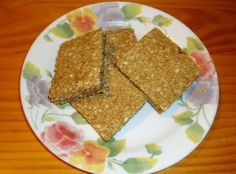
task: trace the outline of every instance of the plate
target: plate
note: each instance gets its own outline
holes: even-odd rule
[[[172,165],[181,160],[194,150],[203,139],[209,130],[215,117],[218,105],[219,95],[219,90],[218,79],[214,64],[206,48],[200,40],[191,30],[178,20],[172,16],[160,10],[143,5],[126,2],[108,2],[94,4],[79,8],[70,12],[59,18],[49,25],[37,38],[30,49],[25,59],[22,70],[20,84],[21,100],[27,121],[35,134],[38,138],[53,154],[73,167],[93,173],[117,174],[136,173],[150,173],[159,171]],[[55,105],[50,102],[47,97],[51,79],[52,79],[55,60],[60,44],[67,40],[100,27],[107,29],[121,27],[132,27],[135,31],[138,40],[154,27],[158,28],[164,32],[190,55],[193,57],[202,70],[202,74],[167,111],[159,115],[147,102],[144,106],[110,142],[106,143],[102,141],[94,130],[69,104],[59,105]]]

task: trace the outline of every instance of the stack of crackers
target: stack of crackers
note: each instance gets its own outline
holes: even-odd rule
[[[52,80],[49,95],[49,99],[56,104],[62,104],[68,101],[76,109],[99,134],[105,141],[109,141],[114,135],[118,131],[123,127],[134,114],[140,110],[147,100],[159,113],[165,111],[191,84],[200,75],[200,70],[192,58],[187,55],[183,50],[166,36],[159,30],[159,29],[155,28],[137,42],[133,29],[117,29],[103,32],[101,28],[63,43],[60,47],[56,61],[54,78]]]

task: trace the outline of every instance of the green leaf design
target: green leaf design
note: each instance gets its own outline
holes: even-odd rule
[[[204,133],[204,130],[200,124],[196,122],[197,123],[195,123],[188,128],[185,132],[186,133],[188,138],[194,143],[198,143],[202,138]]]
[[[108,161],[108,168],[113,171],[115,171],[115,169],[112,163],[113,162]]]
[[[187,53],[190,54],[195,50],[203,50],[204,48],[204,47],[200,40],[196,38],[191,37],[187,37]]]
[[[124,139],[120,140],[116,140],[113,138],[108,142],[103,141],[100,137],[97,141],[100,145],[104,146],[110,149],[109,157],[113,157],[119,154],[124,149],[126,144],[126,140]]]
[[[58,37],[66,39],[71,38],[74,34],[74,33],[69,24],[65,22],[61,24],[59,24],[55,27],[49,30],[49,32],[50,32],[57,36]]]
[[[170,25],[172,22],[174,20],[167,17],[165,17],[161,15],[158,15],[154,16],[154,17],[152,21],[155,25],[165,26],[166,27]]]
[[[27,95],[25,98],[26,101],[29,105],[29,109],[32,109],[33,108],[33,104],[32,103],[30,100],[30,95]]]
[[[38,77],[38,78],[42,77],[40,75],[40,71],[34,64],[29,61],[27,61],[23,71],[23,77],[28,80],[29,80],[34,76]]]
[[[54,118],[56,117],[50,116],[45,116],[47,117],[43,117],[43,119],[41,121],[42,123],[46,121],[49,122],[57,120]]]
[[[174,119],[176,123],[178,123],[180,126],[192,124],[191,123],[194,121],[190,118],[193,117],[194,113],[192,111],[188,110],[189,111],[185,111],[177,115],[173,116]]]
[[[87,124],[86,120],[77,112],[74,112],[71,116],[71,117],[74,121],[76,124],[83,124],[81,125],[86,124]]]
[[[140,16],[135,18],[138,20],[140,21],[138,22],[146,22],[150,19],[149,18],[144,16]]]
[[[138,4],[128,4],[124,5],[121,9],[121,10],[123,13],[125,17],[125,19],[129,20],[135,17],[142,12],[142,6]]]
[[[52,40],[48,34],[47,34],[42,37],[48,42],[52,42]]]
[[[154,155],[158,155],[162,153],[161,147],[157,145],[152,143],[153,144],[149,144],[145,145],[146,148],[148,153],[152,154],[154,157]]]
[[[52,73],[47,69],[45,69],[46,74],[51,78],[53,78]]]
[[[181,103],[176,103],[181,106],[185,106],[185,105]]]
[[[105,146],[103,145],[107,142],[105,141],[101,138],[98,138],[97,140],[98,144],[99,144],[103,146]]]
[[[142,173],[146,170],[151,169],[157,162],[157,160],[155,159],[143,157],[138,157],[140,158],[129,158],[122,163],[121,166],[129,173],[133,173],[131,174],[138,173]]]
[[[56,105],[58,108],[63,109],[64,109],[70,106],[70,104],[68,103],[66,103],[62,105]]]

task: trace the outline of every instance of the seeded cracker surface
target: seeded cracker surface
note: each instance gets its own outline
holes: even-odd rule
[[[138,90],[126,77],[122,75],[119,71],[114,65],[110,64],[109,69],[110,77],[109,82],[109,86],[111,95],[106,97],[99,97],[92,99],[84,99],[79,101],[75,101],[71,102],[72,106],[89,122],[105,141],[110,140],[115,133],[142,107],[144,103],[145,99],[143,93]]]
[[[63,43],[60,48],[56,61],[55,70],[55,74],[53,79],[51,83],[51,88],[49,94],[49,99],[53,102],[58,104],[62,104],[70,100],[84,98],[96,94],[100,93],[104,93],[104,58],[104,37],[103,33],[101,29],[99,29],[78,37],[69,41]]]
[[[122,74],[119,71],[111,62],[109,65],[109,78],[108,82],[109,84],[110,96],[84,99],[79,101],[75,101],[71,102],[72,106],[89,122],[105,141],[109,141],[115,133],[121,129],[124,125],[135,113],[139,111],[144,104],[146,99],[143,93],[139,90]],[[133,44],[122,43],[128,47],[115,47],[116,51],[121,51],[121,49],[130,49],[134,45]],[[128,39],[123,35],[126,30],[120,30],[124,32],[116,33],[116,37],[123,37],[123,41],[124,40]],[[114,39],[112,42],[107,36],[107,43],[114,44],[112,45],[117,45],[117,39]],[[108,50],[106,54],[110,57],[111,53],[107,53],[113,50]],[[130,42],[136,42],[135,40],[131,39]],[[114,30],[113,32],[118,32],[118,30]],[[118,39],[121,44],[121,39]]]
[[[157,111],[162,112],[166,110],[186,89],[197,78],[200,73],[199,69],[195,62],[174,43],[159,30],[155,28],[140,40],[133,49],[126,54],[123,59],[117,60],[116,64],[121,71],[141,90],[145,93],[149,101],[154,107]]]
[[[110,53],[112,54],[108,56],[110,57],[110,58],[113,63],[116,63],[116,59],[117,60],[123,59],[122,58],[126,52],[127,52],[132,48],[133,48],[136,43],[136,38],[134,32],[134,30],[130,28],[126,29],[120,29],[110,30],[106,31],[107,43],[108,41],[107,46],[109,46],[111,50]]]

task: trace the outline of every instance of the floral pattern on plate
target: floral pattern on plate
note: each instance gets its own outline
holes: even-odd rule
[[[205,132],[204,128],[203,128],[199,122],[199,116],[203,116],[208,126],[211,126],[207,118],[207,115],[204,108],[206,104],[210,104],[216,102],[214,99],[214,94],[216,91],[213,87],[217,85],[216,78],[214,77],[215,71],[214,65],[209,55],[204,49],[204,47],[201,42],[197,39],[188,36],[187,41],[187,48],[185,48],[186,52],[192,57],[199,66],[201,70],[201,75],[184,94],[185,95],[181,96],[178,104],[186,109],[178,114],[173,116],[173,120],[181,126],[187,126],[185,132],[188,138],[194,143],[198,143],[202,138]]]
[[[159,10],[148,7],[140,4],[110,2],[95,4],[74,10],[60,18],[46,28],[33,45],[27,56],[22,70],[21,85],[21,98],[26,117],[30,125],[34,132],[45,146],[57,156],[68,163],[80,169],[95,173],[132,173],[149,173],[161,170],[175,163],[184,157],[200,143],[208,131],[214,119],[218,103],[219,91],[218,80],[215,68],[211,58],[205,47],[197,37],[186,27],[173,17]],[[129,131],[115,137],[108,142],[104,142],[79,113],[76,112],[68,103],[63,105],[55,105],[48,100],[48,93],[53,72],[55,57],[57,51],[60,43],[100,27],[104,29],[109,29],[123,27],[133,27],[138,34],[144,34],[152,27],[157,27],[168,35],[174,35],[173,39],[178,41],[183,48],[196,62],[202,71],[201,75],[169,109],[164,113],[158,116],[156,112],[150,109],[143,109],[144,114],[138,118],[142,120],[133,124],[131,119],[128,124]],[[181,26],[185,33],[180,41],[175,36]],[[155,131],[164,133],[158,138],[150,138]],[[143,132],[151,128],[152,133],[147,134]],[[165,134],[166,126],[172,134]],[[161,127],[160,131],[156,131],[154,127]],[[150,123],[154,123],[158,126],[149,126]],[[177,138],[180,144],[174,139]],[[183,143],[186,147],[183,149]]]
[[[52,40],[49,34],[51,33],[55,35],[60,38],[71,38],[85,33],[93,30],[97,28],[110,29],[120,27],[131,27],[129,21],[136,20],[145,25],[147,24],[151,24],[155,25],[166,32],[164,27],[168,27],[172,23],[173,19],[163,16],[160,14],[156,15],[151,18],[141,15],[143,8],[143,6],[139,4],[127,4],[119,8],[119,3],[113,2],[115,3],[108,3],[92,5],[92,7],[87,7],[83,9],[77,9],[70,12],[66,15],[68,21],[62,21],[57,25],[49,30],[47,34],[43,38],[48,41],[52,41]]]

